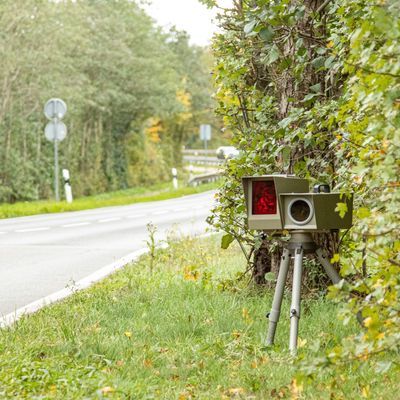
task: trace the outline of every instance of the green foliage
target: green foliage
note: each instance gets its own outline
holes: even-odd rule
[[[332,297],[342,302],[341,316],[346,324],[358,314],[365,322],[360,333],[338,343],[325,353],[316,347],[317,357],[304,363],[306,375],[316,378],[324,368],[331,373],[326,389],[340,393],[340,385],[333,386],[339,373],[346,382],[354,370],[363,364],[383,374],[389,369],[399,370],[400,316],[399,306],[400,230],[400,120],[399,116],[400,74],[400,10],[398,2],[391,0],[354,2],[349,0],[325,2],[255,0],[234,2],[233,8],[219,11],[223,30],[214,40],[214,50],[217,60],[215,70],[218,110],[225,122],[234,132],[234,142],[242,150],[240,159],[230,161],[226,169],[226,180],[211,222],[231,235],[254,246],[256,242],[252,232],[247,232],[240,178],[245,175],[278,172],[293,173],[317,182],[328,182],[336,190],[355,193],[356,208],[355,227],[341,240],[339,251],[343,274],[349,283],[332,289]],[[363,397],[369,397],[368,381],[360,380],[364,388]],[[340,202],[336,210],[343,215],[346,211]],[[390,363],[381,360],[389,355],[397,361]]]
[[[189,45],[187,36],[179,32],[162,33],[155,23],[134,1],[126,0],[73,1],[25,0],[23,8],[18,2],[4,1],[0,3],[0,56],[3,61],[0,67],[0,201],[36,200],[51,197],[53,152],[51,144],[45,140],[43,132],[46,121],[42,111],[45,101],[52,97],[64,98],[69,108],[65,121],[69,131],[67,138],[60,146],[60,164],[71,171],[74,192],[78,195],[86,195],[125,188],[140,184],[154,184],[169,178],[171,165],[179,166],[181,148],[195,133],[193,127],[199,123],[199,114],[206,120],[211,113],[211,86],[205,54],[206,50]],[[174,125],[166,125],[162,132],[149,132],[153,119],[174,121]],[[177,94],[183,90],[191,100],[188,105],[183,105]],[[189,114],[184,121],[179,117],[184,111]]]

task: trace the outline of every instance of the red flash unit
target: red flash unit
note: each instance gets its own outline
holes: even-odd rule
[[[274,181],[252,181],[252,215],[272,215],[277,214],[277,200],[275,188]]]

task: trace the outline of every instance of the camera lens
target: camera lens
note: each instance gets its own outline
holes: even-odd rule
[[[297,199],[290,204],[289,210],[289,214],[293,221],[300,224],[306,224],[311,218],[311,216],[312,212],[310,203],[308,201],[301,199]]]

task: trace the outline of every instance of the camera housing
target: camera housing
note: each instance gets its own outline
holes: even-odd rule
[[[352,197],[345,196],[339,193],[304,193],[300,194],[286,193],[280,195],[283,212],[283,230],[305,230],[318,231],[344,229],[349,229],[352,225],[353,204]],[[335,210],[338,203],[345,203],[347,207],[347,211],[343,218]]]
[[[339,193],[310,193],[308,180],[286,175],[267,175],[263,176],[243,178],[243,185],[246,203],[249,229],[269,231],[291,230],[320,231],[343,229],[349,229],[352,225],[353,203],[353,196],[346,196]],[[338,203],[346,203],[347,211],[343,218],[335,210]]]

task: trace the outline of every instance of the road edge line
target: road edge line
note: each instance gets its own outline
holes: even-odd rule
[[[75,283],[71,287],[67,287],[42,298],[28,304],[0,318],[0,329],[6,328],[11,326],[21,318],[35,313],[45,307],[65,299],[80,291],[87,289],[131,263],[135,261],[142,255],[149,253],[149,248],[143,248],[131,253],[104,267]],[[200,239],[212,236],[219,232],[209,232],[204,234],[192,237]],[[157,246],[157,249],[167,248],[169,246],[164,242]]]

